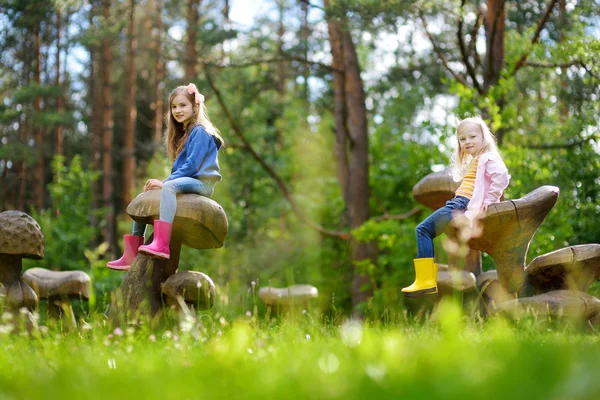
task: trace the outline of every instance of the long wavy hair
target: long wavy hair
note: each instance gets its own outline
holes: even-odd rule
[[[169,94],[168,105],[169,109],[165,117],[166,121],[165,142],[169,159],[172,163],[177,157],[183,148],[191,131],[195,126],[200,125],[223,146],[224,141],[220,134],[219,130],[214,126],[208,117],[207,110],[203,98],[198,105],[195,102],[195,95],[189,92],[186,86],[178,86]],[[171,111],[171,105],[174,97],[182,93],[193,105],[193,113],[190,121],[186,126],[182,123],[176,121]]]
[[[473,158],[477,157],[482,154],[489,152],[495,152],[500,158],[501,156],[498,150],[496,139],[483,119],[479,116],[474,116],[463,119],[459,121],[456,128],[457,142],[458,142],[454,153],[451,160],[451,167],[452,175],[455,181],[463,180],[467,165],[471,162]],[[476,126],[482,134],[484,143],[480,151],[473,155],[471,155],[463,151],[459,138],[460,134],[470,127]]]

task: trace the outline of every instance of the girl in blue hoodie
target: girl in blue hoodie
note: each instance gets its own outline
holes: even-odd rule
[[[176,193],[195,193],[210,198],[214,191],[215,183],[223,179],[219,173],[218,150],[225,144],[218,131],[208,118],[203,96],[194,84],[190,83],[186,86],[180,86],[173,90],[169,97],[170,112],[167,121],[166,142],[169,158],[173,163],[171,174],[165,180],[149,179],[144,186],[144,191],[162,189],[160,203],[160,219],[154,221],[154,238],[151,244],[143,246],[145,225],[134,221],[132,235],[124,235],[124,255],[117,260],[108,262],[108,267],[117,270],[128,270],[139,251],[158,258],[170,259],[169,246],[172,225],[175,215],[177,206]]]

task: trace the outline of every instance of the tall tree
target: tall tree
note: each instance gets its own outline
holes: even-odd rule
[[[153,42],[155,57],[153,89],[154,97],[153,135],[152,138],[154,149],[158,148],[162,137],[163,131],[164,107],[163,103],[164,93],[164,62],[162,42],[164,28],[162,18],[163,0],[154,0],[154,17],[155,25],[153,31]]]
[[[198,55],[197,46],[199,11],[201,0],[187,0],[187,13],[186,17],[187,21],[187,27],[185,45],[184,74],[185,84],[191,82],[196,78],[197,74]]]
[[[127,30],[127,54],[128,58],[127,65],[126,97],[125,126],[123,153],[123,210],[130,203],[132,194],[135,187],[135,169],[136,165],[135,152],[135,140],[136,134],[135,130],[137,117],[136,96],[136,70],[135,65],[137,42],[135,30],[136,26],[135,20],[136,0],[130,0]]]
[[[45,192],[45,168],[44,129],[40,121],[33,121],[34,134],[37,151],[37,161],[35,169],[35,182],[36,188],[35,192],[36,204],[37,209],[40,210],[44,208]],[[42,44],[41,27],[39,23],[34,29],[33,33],[34,45],[34,71],[33,80],[37,87],[37,91],[41,89],[42,52],[41,48]],[[34,111],[33,116],[36,120],[41,114],[41,97],[39,94],[34,97]],[[25,197],[24,191],[21,197]]]
[[[335,99],[336,143],[335,147],[339,181],[347,209],[350,227],[354,229],[363,225],[369,218],[369,150],[367,117],[364,88],[355,45],[353,41],[345,18],[335,19],[329,16],[327,23],[330,38],[333,67],[336,71],[333,76]],[[360,269],[360,264],[366,260],[375,264],[377,257],[377,249],[375,243],[362,243],[352,239],[352,261],[354,265],[354,276],[352,284],[352,298],[355,311],[360,303],[366,301],[372,294],[372,289],[366,289],[369,282],[368,274]],[[330,7],[330,1],[325,0],[326,7]]]
[[[56,112],[60,117],[64,112],[64,101],[62,91],[61,53],[62,50],[61,45],[61,40],[63,27],[62,24],[62,12],[60,6],[56,6],[56,53],[55,76],[55,84],[59,91],[56,101]],[[55,137],[55,144],[54,148],[57,155],[64,155],[64,129],[62,123],[59,122],[56,126]]]
[[[108,34],[108,27],[111,20],[111,0],[103,0],[102,9],[105,33],[102,42],[102,60],[100,66],[102,73],[102,100],[103,106],[102,129],[102,162],[103,181],[102,190],[103,206],[107,209],[106,218],[106,223],[104,231],[104,240],[109,243],[112,253],[114,253],[115,237],[115,216],[113,200],[114,187],[113,180],[113,153],[114,117],[112,84],[111,80],[112,62],[112,58],[111,35]]]

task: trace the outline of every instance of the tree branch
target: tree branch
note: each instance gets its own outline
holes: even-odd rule
[[[433,46],[434,50],[438,55],[444,66],[454,77],[458,81],[462,84],[467,87],[471,87],[464,77],[456,72],[451,68],[450,69],[449,63],[447,59],[435,41],[433,37],[427,28],[427,23],[423,14],[421,10],[419,10],[419,15],[423,25],[425,32]]]
[[[571,141],[566,143],[544,144],[526,144],[525,147],[531,149],[564,149],[576,147],[586,143],[590,141],[600,139],[600,133],[597,132],[587,138],[575,141]]]
[[[221,69],[226,68],[245,68],[247,67],[261,64],[276,63],[283,61],[288,61],[290,60],[297,61],[311,65],[317,66],[321,67],[330,71],[340,72],[330,65],[323,63],[315,61],[308,60],[301,57],[289,55],[284,54],[283,56],[261,59],[252,60],[244,63],[224,65],[213,62],[201,61],[202,65],[209,66]]]
[[[457,34],[458,42],[462,58],[467,70],[467,71],[473,82],[473,84],[478,93],[483,94],[482,90],[477,79],[475,71],[473,67],[469,61],[468,54],[464,40],[463,35],[463,17],[464,5],[467,0],[462,0],[460,10],[458,25],[458,30]]]
[[[513,68],[512,75],[514,75],[524,64],[533,46],[539,39],[540,34],[548,20],[554,7],[559,0],[551,0],[548,4],[544,13],[538,23],[537,29],[533,36],[531,40],[531,45],[530,49],[523,53]]]
[[[550,68],[566,68],[577,65],[583,66],[583,62],[582,62],[578,60],[573,60],[573,61],[562,63],[546,63],[534,62],[524,61],[523,66],[524,67],[529,67]]]

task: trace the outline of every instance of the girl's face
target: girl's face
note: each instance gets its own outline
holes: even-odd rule
[[[484,146],[483,134],[479,125],[469,124],[461,130],[458,138],[461,150],[466,153],[472,155],[477,154]]]
[[[171,112],[174,118],[177,122],[187,124],[193,116],[194,112],[193,105],[189,99],[183,94],[177,94],[173,99],[171,105]]]

